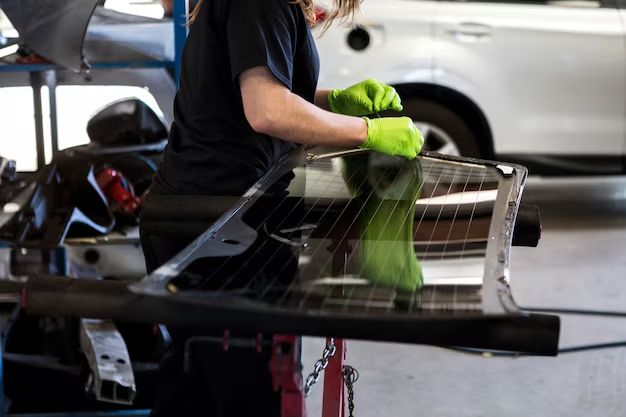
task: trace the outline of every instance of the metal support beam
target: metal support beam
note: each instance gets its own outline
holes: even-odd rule
[[[80,343],[92,371],[87,388],[93,391],[99,401],[128,405],[132,404],[136,395],[135,381],[128,351],[123,338],[117,330],[112,320],[94,320],[82,319],[80,327]]]
[[[43,77],[41,72],[30,72],[30,81],[33,92],[34,116],[36,140],[37,162],[38,169],[45,167],[45,144],[43,122],[43,113],[42,106],[41,89],[43,85]]]
[[[49,94],[50,127],[50,137],[53,157],[59,150],[58,139],[58,127],[57,104],[56,88],[57,88],[57,70],[50,70],[45,72],[45,84],[48,88]]]

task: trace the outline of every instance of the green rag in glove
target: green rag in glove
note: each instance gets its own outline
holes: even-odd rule
[[[360,255],[359,261],[360,269],[360,276],[378,285],[395,288],[403,291],[414,292],[423,286],[422,270],[414,249],[413,230],[415,211],[415,204],[421,193],[423,181],[419,162],[410,162],[405,160],[374,154],[345,158],[343,174],[349,189],[358,201],[363,200],[363,206],[359,218],[361,230]]]
[[[337,89],[330,92],[328,100],[332,112],[350,116],[364,116],[388,110],[394,110],[399,112],[403,110],[400,97],[394,88],[378,81],[374,79],[368,79],[352,86],[346,89]]]

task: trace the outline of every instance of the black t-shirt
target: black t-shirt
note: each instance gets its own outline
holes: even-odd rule
[[[238,78],[243,71],[258,66],[267,66],[276,78],[296,94],[313,103],[319,71],[319,59],[313,37],[300,7],[289,0],[205,0],[197,18],[191,29],[183,52],[180,87],[175,100],[175,117],[166,151],[157,178],[159,184],[170,193],[241,195],[268,171],[281,156],[295,148],[294,144],[254,132],[245,118]]]

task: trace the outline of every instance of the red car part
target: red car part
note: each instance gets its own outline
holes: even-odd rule
[[[131,216],[136,216],[140,205],[140,199],[134,193],[132,186],[124,176],[118,171],[110,167],[103,169],[97,173],[96,178],[98,184],[110,204],[117,206],[124,213]]]

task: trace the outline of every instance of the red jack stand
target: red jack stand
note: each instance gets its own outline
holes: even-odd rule
[[[304,393],[302,389],[302,379],[299,367],[299,344],[296,336],[290,336],[276,335],[273,342],[273,353],[270,365],[275,390],[282,389],[282,417],[307,417]],[[324,372],[323,403],[322,417],[345,417],[345,395],[343,371],[346,353],[346,342],[342,339],[335,339],[335,354],[329,358],[327,367]]]
[[[299,368],[299,343],[296,336],[291,336],[275,335],[272,348],[272,358],[270,364],[274,388],[277,391],[282,388],[281,411],[283,417],[306,417],[306,409],[304,395],[302,391],[302,379]]]

